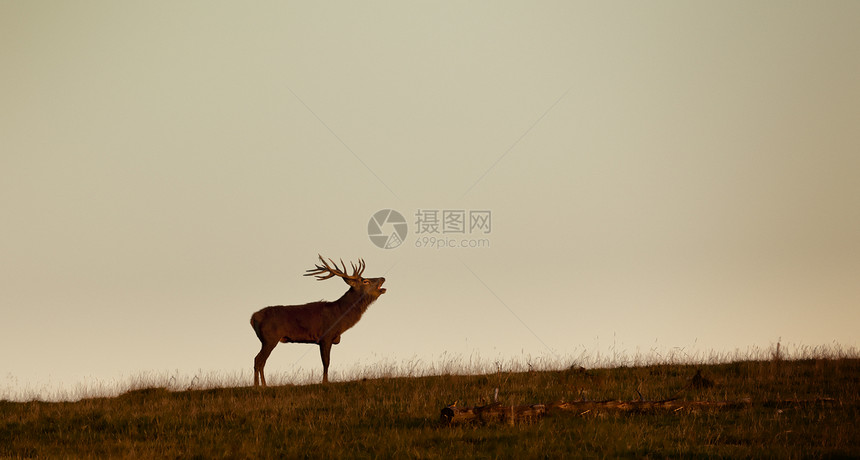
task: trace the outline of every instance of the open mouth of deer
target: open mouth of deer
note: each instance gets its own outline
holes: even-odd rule
[[[379,281],[378,286],[377,286],[380,293],[380,294],[384,294],[385,293],[387,289],[382,287],[382,285],[385,281],[385,279],[384,278]]]

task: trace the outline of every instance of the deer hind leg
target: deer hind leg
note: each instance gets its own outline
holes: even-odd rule
[[[259,353],[256,356],[254,360],[254,386],[258,386],[261,382],[263,387],[267,387],[264,372],[264,367],[267,359],[278,342],[270,344],[264,342]]]
[[[319,342],[320,352],[323,365],[323,383],[328,383],[328,371],[330,359],[330,351],[333,344],[329,341]]]

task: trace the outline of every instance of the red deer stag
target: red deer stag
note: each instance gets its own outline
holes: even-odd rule
[[[351,288],[336,301],[321,301],[292,306],[270,306],[258,311],[252,315],[250,323],[263,346],[254,361],[254,385],[266,386],[264,367],[267,359],[278,342],[311,343],[319,345],[323,368],[323,383],[328,383],[328,371],[331,346],[339,343],[342,334],[357,323],[368,308],[386,289],[381,287],[386,278],[365,278],[361,276],[365,268],[365,262],[360,259],[358,265],[352,264],[353,275],[346,275],[346,266],[341,259],[342,269],[330,258],[331,267],[323,257],[318,256],[323,265],[315,265],[314,269],[307,270],[304,276],[314,276],[319,280],[325,280],[337,276],[341,277]]]

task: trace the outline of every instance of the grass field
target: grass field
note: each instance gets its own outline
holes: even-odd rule
[[[417,377],[373,377],[327,384],[287,385],[262,390],[246,387],[175,391],[156,387],[134,389],[116,397],[90,398],[72,402],[0,402],[0,458],[101,458],[110,457],[165,458],[418,458],[455,457],[459,458],[702,457],[857,458],[860,452],[860,360],[853,352],[850,357],[825,354],[797,359],[764,359],[696,365],[672,363],[585,369],[575,365],[563,370],[522,371],[498,370],[477,375],[432,375]],[[530,423],[498,423],[445,426],[438,421],[441,408],[457,400],[460,405],[479,405],[491,400],[497,387],[501,403],[514,405],[582,400],[634,399],[659,400],[681,393],[680,399],[720,401],[750,400],[767,404],[753,404],[739,409],[626,413],[603,411],[551,415]],[[715,385],[707,388],[688,388],[688,381],[698,370]],[[788,400],[813,400],[833,397],[836,402],[799,405]]]

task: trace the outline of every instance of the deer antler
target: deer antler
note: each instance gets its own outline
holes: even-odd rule
[[[309,269],[304,276],[314,276],[319,280],[323,280],[331,278],[335,275],[346,279],[359,279],[364,270],[365,266],[363,259],[359,259],[358,266],[351,262],[353,273],[352,275],[346,275],[346,266],[342,259],[339,260],[343,268],[341,269],[336,262],[329,258],[329,262],[335,267],[331,267],[321,255],[318,256],[323,266],[316,264],[314,269]]]
[[[353,273],[352,277],[361,277],[362,274],[365,268],[365,264],[363,260],[364,259],[359,259],[359,262],[357,268],[356,265],[351,262],[352,270],[353,268]]]

